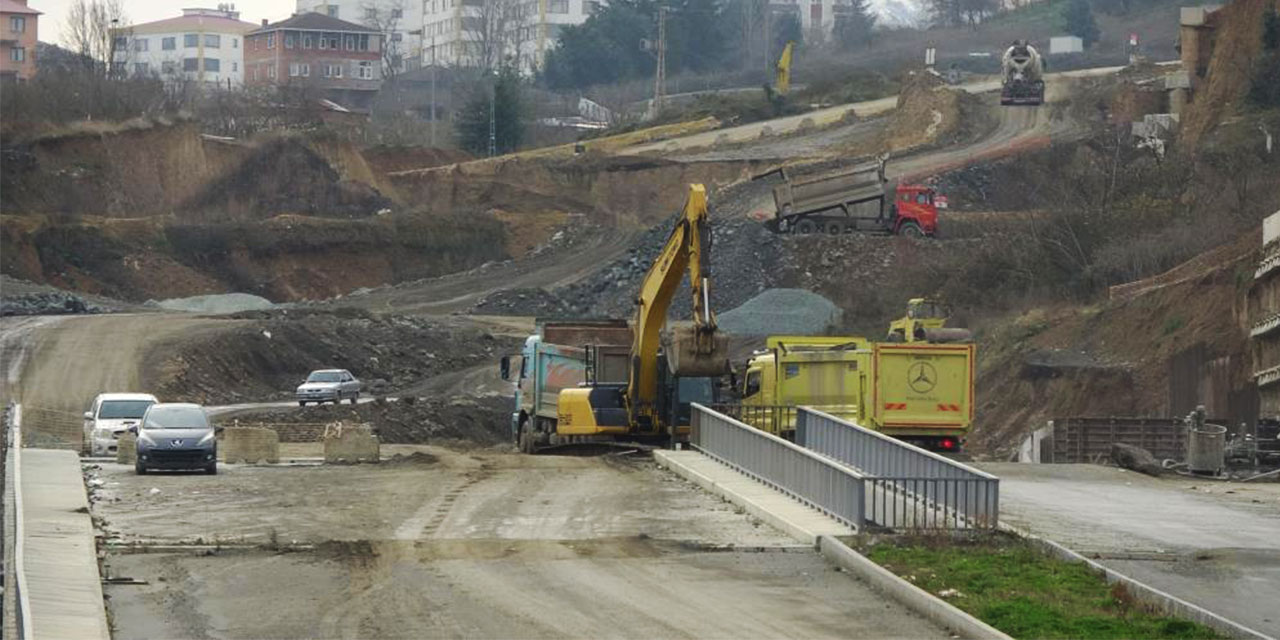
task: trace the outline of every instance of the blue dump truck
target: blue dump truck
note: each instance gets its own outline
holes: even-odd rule
[[[562,389],[579,387],[587,383],[626,383],[628,374],[628,355],[633,337],[626,320],[548,321],[537,322],[537,331],[528,337],[519,356],[501,358],[502,379],[512,382],[514,389],[514,404],[511,419],[512,439],[523,452],[532,453],[538,449],[553,444],[550,437],[556,430],[558,396]]]

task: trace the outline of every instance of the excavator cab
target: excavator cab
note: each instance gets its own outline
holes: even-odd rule
[[[922,342],[927,340],[929,330],[944,328],[951,311],[945,305],[938,301],[930,298],[915,298],[908,302],[906,315],[891,322],[888,337],[888,342]]]

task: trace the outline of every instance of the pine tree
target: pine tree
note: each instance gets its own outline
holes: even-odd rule
[[[876,21],[876,16],[872,14],[866,0],[852,0],[852,5],[848,13],[837,14],[833,31],[833,35],[837,45],[845,50],[870,46]]]
[[[1063,18],[1067,32],[1082,39],[1085,47],[1089,47],[1099,39],[1100,32],[1093,15],[1089,0],[1070,0],[1063,13]]]
[[[504,65],[496,74],[476,81],[471,95],[459,116],[455,128],[455,134],[460,147],[477,155],[488,155],[490,135],[490,108],[492,104],[495,148],[498,154],[510,153],[518,149],[524,137],[526,109],[523,99],[519,74],[512,65]]]

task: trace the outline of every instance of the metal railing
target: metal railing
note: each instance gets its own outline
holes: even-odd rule
[[[999,479],[992,475],[858,425],[803,406],[799,411],[796,438],[798,445],[854,468],[866,478],[868,491],[866,520],[882,526],[896,528],[931,529],[995,528],[998,522],[999,500]]]
[[[12,595],[6,592],[4,602],[4,628],[15,632],[15,637],[24,640],[33,637],[31,626],[32,618],[26,576],[24,552],[25,542],[21,466],[23,406],[19,404],[13,404],[8,409],[8,422],[6,431],[3,435],[7,442],[5,453],[5,471],[7,478],[4,484],[6,509],[13,513],[5,513],[4,522],[4,582],[6,588],[12,588]]]
[[[796,422],[797,409],[796,405],[756,405],[734,404],[716,404],[711,407],[714,411],[733,418],[750,426],[787,439],[793,439]]]
[[[866,478],[857,471],[781,438],[752,427],[738,420],[698,404],[693,404],[690,444],[707,455],[795,498],[850,526],[860,529],[866,524]]]

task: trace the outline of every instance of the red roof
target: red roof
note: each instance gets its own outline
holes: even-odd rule
[[[328,31],[336,32],[379,33],[377,29],[314,12],[309,12],[295,15],[288,19],[260,27],[256,32],[266,32],[284,29],[293,30]]]
[[[185,15],[177,17],[133,25],[128,28],[137,33],[156,33],[179,32],[191,30],[222,31],[243,33],[259,26],[249,22],[219,16],[199,15]],[[12,0],[0,0],[0,2],[7,2]]]
[[[38,15],[43,13],[14,0],[0,0],[0,13],[14,13]]]

